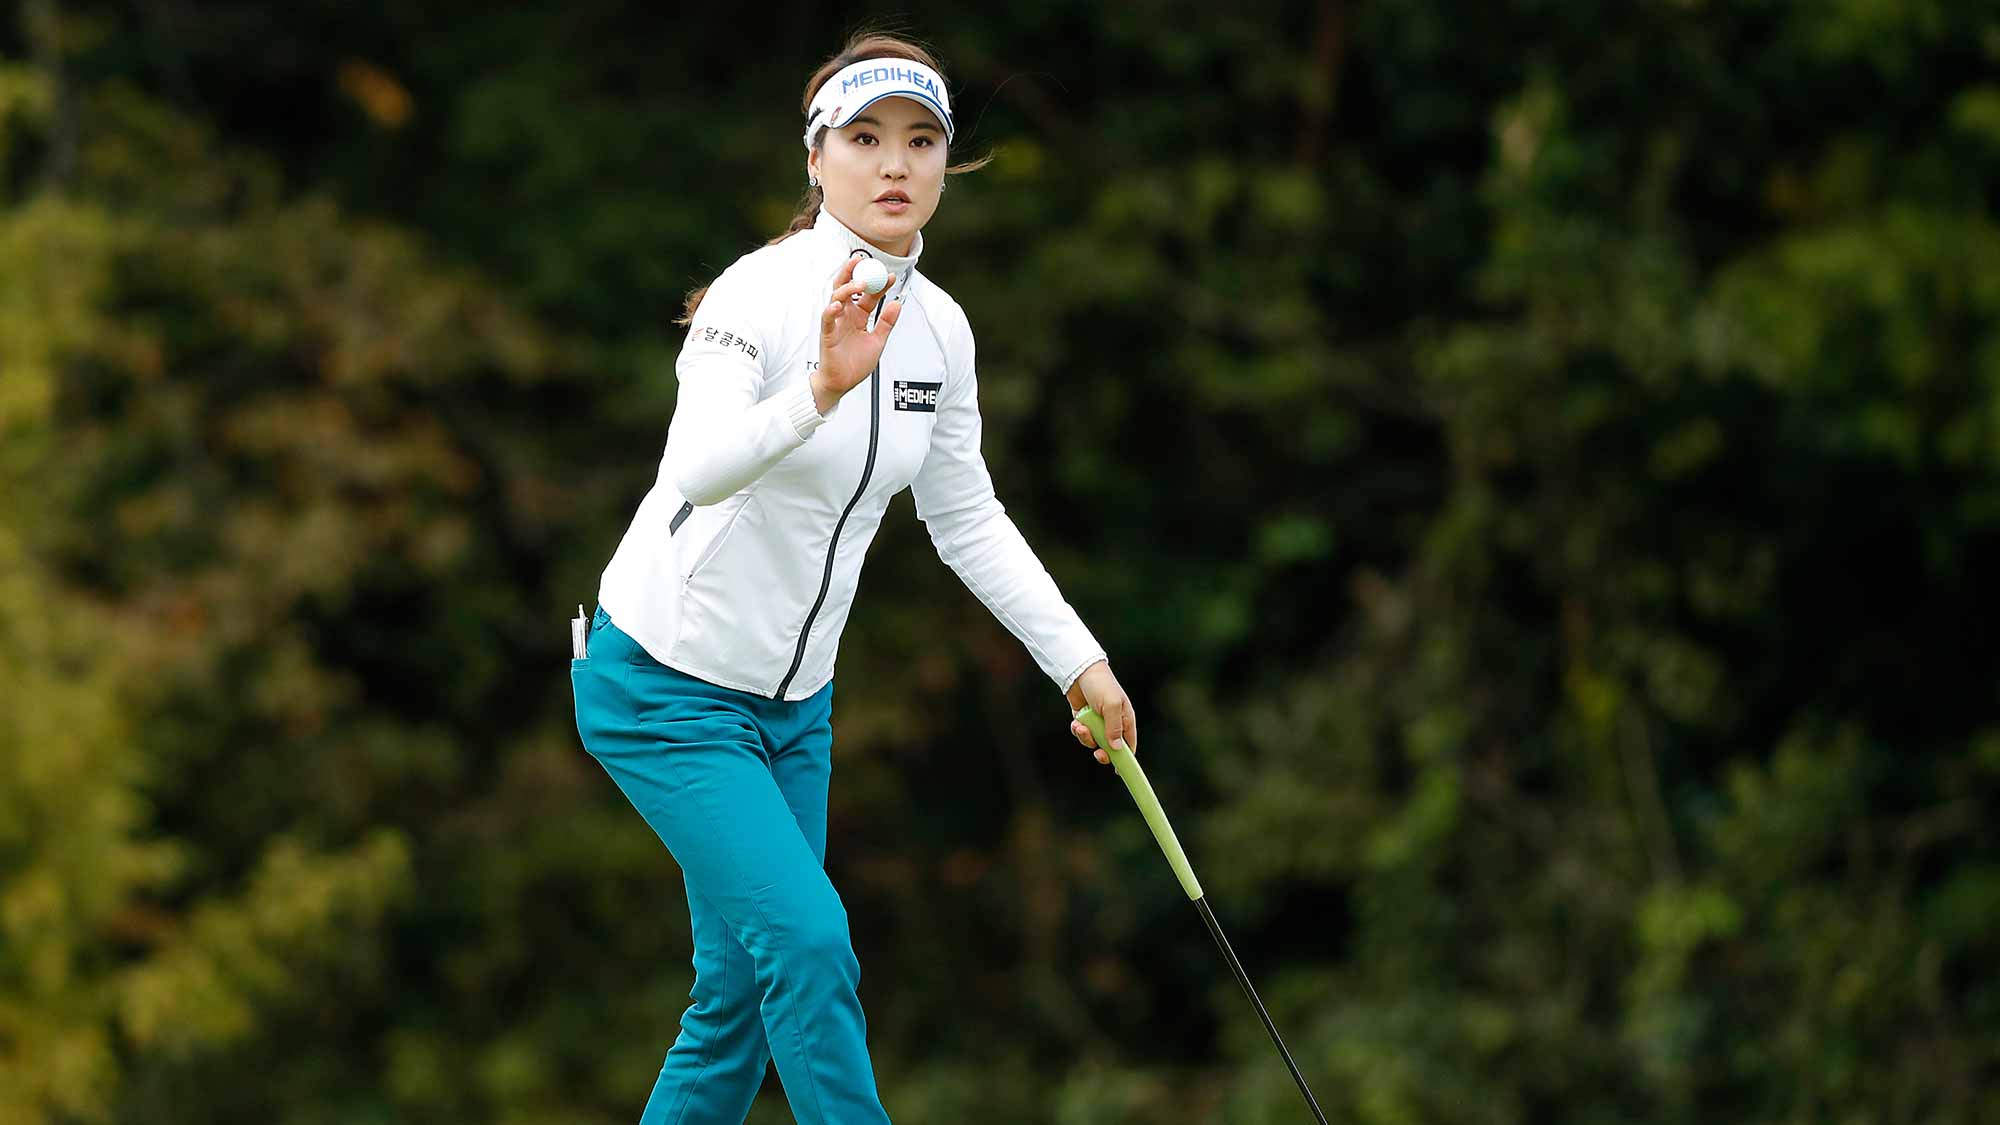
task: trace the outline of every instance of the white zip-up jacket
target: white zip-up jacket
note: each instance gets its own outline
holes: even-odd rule
[[[907,258],[891,256],[865,242],[822,208],[813,227],[739,258],[707,289],[677,361],[679,393],[658,475],[601,578],[599,605],[658,662],[711,682],[776,699],[804,699],[828,683],[867,549],[891,498],[908,486],[939,555],[1063,691],[1105,654],[999,503],[981,453],[973,336],[960,305],[915,269],[922,235]],[[869,252],[892,272],[885,298],[905,301],[876,370],[822,417],[807,380],[818,361],[819,316],[838,272],[855,249]]]

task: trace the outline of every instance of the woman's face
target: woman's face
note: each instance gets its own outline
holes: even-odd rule
[[[828,212],[858,235],[890,254],[907,255],[918,231],[928,222],[938,206],[947,160],[943,130],[929,110],[906,97],[881,98],[841,128],[825,130],[821,149],[808,157],[808,171],[819,179]]]

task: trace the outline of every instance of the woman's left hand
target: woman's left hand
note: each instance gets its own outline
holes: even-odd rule
[[[1114,747],[1137,752],[1137,734],[1136,711],[1111,671],[1107,661],[1100,661],[1085,670],[1068,691],[1067,696],[1073,715],[1087,704],[1104,720],[1106,736]],[[1083,746],[1093,749],[1098,762],[1109,765],[1110,760],[1105,750],[1098,747],[1088,729],[1079,721],[1072,719],[1070,730]]]

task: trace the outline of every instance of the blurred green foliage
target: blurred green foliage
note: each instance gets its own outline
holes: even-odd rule
[[[1981,1122],[2000,1117],[2000,586],[2000,15],[1972,0],[1195,4],[1028,4],[923,23],[958,91],[964,152],[997,159],[956,184],[927,235],[926,271],[965,303],[978,334],[989,462],[1010,510],[1106,646],[1142,713],[1142,756],[1251,975],[1328,1110],[1347,1122]],[[617,1122],[635,1119],[688,1000],[687,914],[673,861],[577,742],[562,670],[565,630],[653,476],[672,403],[679,297],[783,225],[802,185],[796,98],[851,16],[793,4],[762,18],[598,0],[548,6],[29,2],[0,34],[0,1084],[0,1119],[25,1122]],[[885,522],[841,656],[829,866],[852,912],[880,1084],[898,1121],[1253,1124],[1304,1119],[1296,1090],[1121,788],[1068,739],[1060,697],[940,563],[904,499]],[[774,1074],[751,1122],[789,1121]]]

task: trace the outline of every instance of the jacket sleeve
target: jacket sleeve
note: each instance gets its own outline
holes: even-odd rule
[[[911,485],[916,508],[940,557],[1006,628],[1023,643],[1039,667],[1065,692],[1088,666],[1106,658],[1103,650],[1072,608],[999,501],[980,450],[982,423],[978,407],[972,335],[961,319],[957,331],[950,333],[945,387],[941,391],[930,447]]]
[[[825,420],[815,406],[809,382],[801,379],[767,396],[766,387],[781,382],[783,373],[775,370],[786,324],[780,287],[759,276],[769,267],[746,258],[731,266],[707,289],[676,362],[678,395],[668,435],[666,458],[675,485],[685,499],[699,506],[717,504],[757,480],[788,453],[802,445]]]

